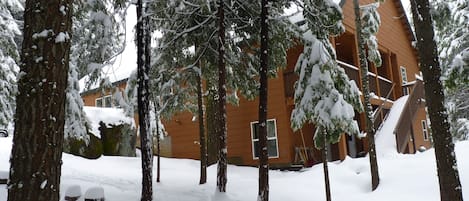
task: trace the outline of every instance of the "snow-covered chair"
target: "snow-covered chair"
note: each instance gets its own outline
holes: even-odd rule
[[[86,191],[84,199],[86,201],[105,201],[104,193],[104,189],[101,187],[91,187]]]
[[[0,129],[0,137],[8,137],[8,131],[5,129]]]
[[[64,200],[67,201],[77,201],[82,195],[81,187],[78,185],[71,185],[73,186],[69,186],[66,191],[65,194]]]

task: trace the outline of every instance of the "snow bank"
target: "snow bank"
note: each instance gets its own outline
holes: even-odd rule
[[[124,111],[123,109],[115,108],[110,108],[90,107],[86,106],[85,105],[84,110],[87,116],[91,123],[91,132],[98,137],[100,137],[99,126],[99,122],[101,121],[105,123],[107,125],[111,124],[116,125],[125,123],[130,125],[135,128],[135,123],[133,118],[126,116]]]

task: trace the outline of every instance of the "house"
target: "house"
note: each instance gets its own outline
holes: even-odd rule
[[[376,129],[380,126],[392,106],[394,101],[405,95],[409,95],[405,107],[395,131],[397,148],[400,153],[414,153],[420,149],[431,147],[430,134],[427,122],[423,89],[423,82],[419,79],[420,75],[416,50],[410,45],[414,39],[400,0],[390,0],[382,4],[378,10],[381,15],[382,25],[378,34],[379,50],[383,60],[383,65],[378,68],[370,64],[369,71],[370,89],[374,94],[371,101],[374,111],[374,118],[373,122]],[[269,163],[273,166],[283,167],[301,163],[314,163],[320,161],[320,152],[314,148],[313,141],[314,125],[305,125],[299,132],[293,132],[290,126],[290,116],[294,106],[293,96],[294,92],[293,87],[297,77],[294,72],[294,67],[304,47],[299,45],[287,50],[287,66],[279,72],[277,77],[269,80],[268,119],[268,135]],[[228,159],[230,163],[240,165],[258,165],[258,156],[256,148],[258,142],[256,130],[258,115],[258,99],[251,101],[241,98],[238,106],[227,105]],[[169,135],[166,139],[167,156],[178,158],[186,158],[199,159],[198,131],[198,122],[193,121],[193,115],[184,111],[165,123],[165,127]],[[357,44],[355,36],[355,26],[352,0],[343,1],[344,24],[346,32],[340,36],[331,39],[336,49],[339,64],[343,67],[350,78],[356,81],[357,85],[361,88],[361,82],[358,64]],[[330,155],[329,160],[343,160],[347,155],[351,157],[358,157],[366,153],[368,146],[366,139],[360,139],[354,136],[344,135],[338,143],[329,145]],[[97,95],[93,93],[83,93],[84,104],[91,106],[100,104],[107,106],[107,94]],[[356,113],[356,119],[358,120],[360,129],[364,130],[365,115]],[[369,0],[361,3],[373,2]]]

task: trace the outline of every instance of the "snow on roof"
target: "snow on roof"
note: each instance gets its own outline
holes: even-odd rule
[[[86,106],[85,105],[84,110],[88,119],[90,120],[91,124],[91,131],[95,136],[100,137],[99,126],[99,122],[102,122],[101,121],[107,125],[111,124],[115,125],[124,123],[129,124],[133,127],[135,127],[135,122],[133,118],[126,116],[124,110],[119,108],[110,108],[92,107]]]

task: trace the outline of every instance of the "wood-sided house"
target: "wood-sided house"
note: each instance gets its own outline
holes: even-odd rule
[[[422,147],[431,148],[430,136],[425,109],[423,90],[423,83],[418,79],[420,75],[417,58],[417,52],[411,44],[414,38],[400,0],[389,0],[382,4],[378,10],[381,16],[382,24],[378,33],[379,50],[383,60],[383,65],[378,68],[370,64],[369,71],[370,89],[375,95],[371,100],[374,111],[374,124],[377,129],[386,117],[395,100],[405,95],[409,95],[399,122],[395,130],[397,148],[400,153],[414,153]],[[293,97],[294,93],[293,86],[298,77],[294,72],[294,67],[304,47],[299,45],[288,50],[287,55],[287,66],[279,72],[277,77],[269,80],[268,119],[268,136],[269,162],[274,166],[285,167],[294,164],[320,162],[320,153],[314,147],[313,143],[314,125],[307,125],[301,130],[294,133],[290,127],[290,118],[294,105]],[[241,98],[238,106],[227,105],[228,159],[230,163],[240,165],[258,165],[256,123],[258,116],[258,99],[251,101]],[[165,155],[169,157],[199,159],[198,130],[198,122],[193,120],[193,115],[186,112],[177,115],[164,124],[169,135],[165,140]],[[355,81],[361,89],[361,77],[359,72],[357,46],[355,34],[355,23],[352,0],[345,0],[343,6],[345,33],[338,37],[331,39],[335,46],[339,63],[345,70],[349,77]],[[346,156],[357,157],[366,153],[368,147],[366,139],[360,139],[354,136],[344,135],[339,143],[330,145],[330,160],[343,160]],[[110,106],[106,100],[111,92],[91,91],[82,94],[86,106]],[[359,123],[360,129],[364,130],[364,114],[357,114],[356,118]],[[371,3],[373,0],[364,0],[360,3]],[[123,82],[115,84],[122,88]]]

